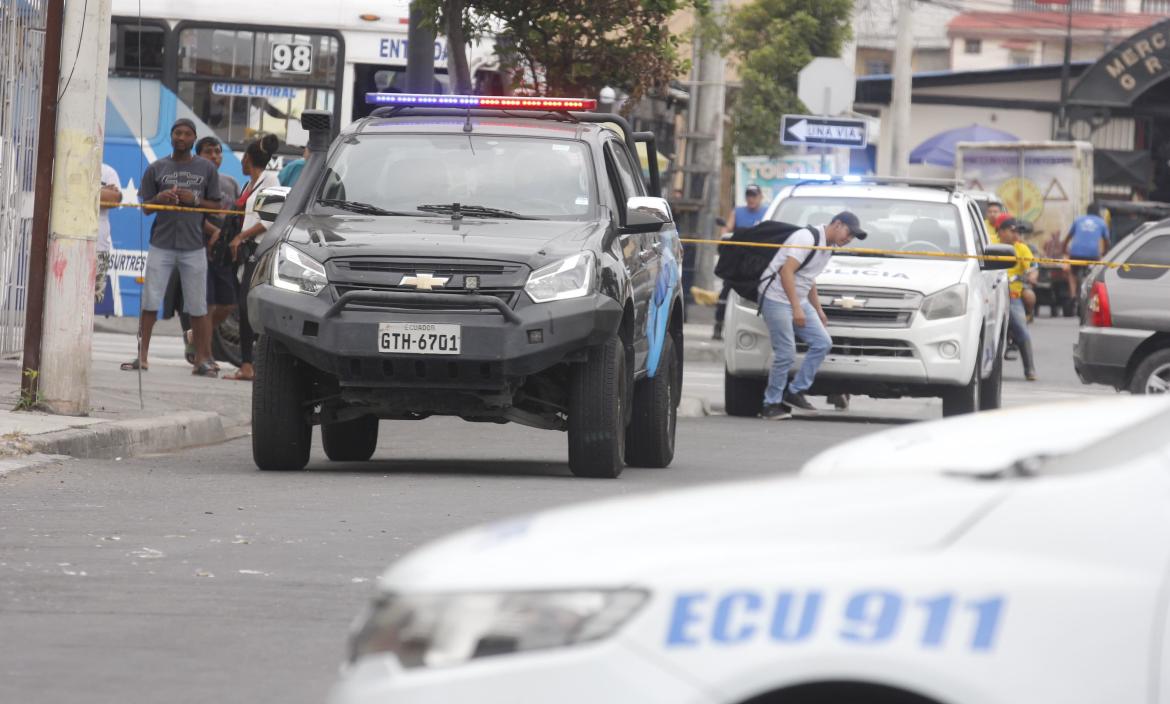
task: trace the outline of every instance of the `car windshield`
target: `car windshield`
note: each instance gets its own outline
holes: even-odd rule
[[[457,211],[464,217],[508,218],[513,217],[573,220],[587,219],[596,200],[588,150],[581,142],[541,138],[454,134],[421,135],[417,134],[389,135],[356,135],[342,140],[329,165],[316,207],[328,210],[362,210],[369,215],[413,214],[421,211],[436,215],[452,215]],[[345,202],[363,204],[347,207]]]
[[[773,215],[773,220],[800,225],[827,225],[837,213],[847,210],[856,214],[868,236],[865,241],[855,240],[845,249],[858,248],[913,252],[942,252],[952,254],[967,254],[966,246],[959,220],[958,210],[951,204],[880,198],[841,198],[817,196],[793,196],[782,201]]]

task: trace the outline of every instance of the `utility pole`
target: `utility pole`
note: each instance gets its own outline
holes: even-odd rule
[[[54,139],[51,193],[38,193],[38,204],[49,203],[47,256],[43,272],[44,286],[38,383],[42,407],[54,413],[82,415],[88,412],[98,212],[107,86],[111,9],[111,0],[96,0],[87,3],[66,2],[61,29],[60,80],[51,88],[51,98],[57,98],[55,134],[41,134],[41,140]],[[42,162],[37,169],[49,167]]]
[[[35,197],[31,224],[28,281],[26,292],[26,316],[23,345],[22,376],[22,396],[27,399],[37,399],[40,395],[40,383],[43,319],[45,298],[50,211],[48,198]],[[64,0],[49,0],[46,10],[46,27],[44,45],[42,80],[40,90],[36,167],[34,189],[35,194],[51,193],[53,181],[54,143],[57,115],[57,91],[59,84]]]
[[[434,93],[435,58],[434,54],[435,36],[432,28],[424,26],[425,17],[418,4],[413,1],[410,5],[407,50],[407,68],[406,72],[407,92],[426,94]]]
[[[721,203],[721,185],[725,98],[725,60],[717,47],[700,47],[698,68],[692,94],[692,109],[696,111],[693,127],[687,138],[688,154],[687,164],[688,178],[686,194],[687,199],[698,198],[702,200],[696,219],[697,233],[701,238],[716,239],[720,236],[715,223]],[[699,247],[695,260],[695,285],[707,289],[715,288],[714,265],[714,247]],[[728,0],[712,0],[710,11],[712,17],[719,21],[724,17]]]
[[[896,177],[905,177],[908,173],[910,145],[910,123],[912,72],[912,55],[913,43],[912,6],[913,0],[898,0],[899,5],[896,26],[896,39],[891,109],[892,121],[890,174]]]
[[[1072,38],[1073,10],[1072,0],[1067,0],[1067,19],[1060,87],[1060,103],[1055,137],[1059,140],[1072,140],[1070,118],[1068,108]]]

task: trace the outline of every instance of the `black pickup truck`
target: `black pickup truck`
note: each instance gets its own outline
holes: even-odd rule
[[[364,461],[373,457],[382,420],[418,421],[436,415],[567,431],[569,468],[578,477],[617,477],[625,465],[663,467],[672,462],[683,365],[683,307],[680,283],[681,244],[669,207],[660,197],[653,135],[633,132],[622,116],[564,109],[544,99],[510,99],[505,108],[467,96],[459,108],[434,107],[432,95],[411,104],[408,95],[392,94],[396,102],[345,128],[334,140],[328,112],[306,111],[301,122],[310,135],[310,156],[295,188],[264,191],[255,208],[271,224],[249,292],[249,319],[258,334],[252,416],[254,460],[261,470],[300,470],[309,460],[313,424],[320,424],[324,452],[333,461]],[[636,142],[646,141],[652,171],[645,177],[636,157]],[[405,431],[394,444],[407,447],[410,436]]]

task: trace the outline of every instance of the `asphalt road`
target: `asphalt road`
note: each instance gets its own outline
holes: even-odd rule
[[[666,470],[629,470],[617,481],[573,479],[566,470],[563,435],[510,426],[488,426],[449,420],[384,423],[379,452],[371,463],[335,466],[317,455],[306,473],[265,475],[252,468],[247,439],[178,454],[110,462],[77,461],[0,479],[0,702],[122,704],[129,702],[277,702],[291,704],[322,702],[343,654],[346,628],[373,592],[373,580],[388,563],[419,544],[459,528],[576,501],[792,471],[817,452],[849,438],[911,420],[938,417],[937,403],[918,401],[878,402],[858,399],[852,411],[777,423],[718,416],[680,420],[677,461]],[[1027,385],[1017,361],[1009,367],[1006,402],[1051,401],[1111,391],[1080,386],[1071,373],[1070,347],[1075,331],[1070,321],[1040,321],[1036,324],[1042,381]],[[685,392],[720,399],[721,367],[710,363],[689,365]]]

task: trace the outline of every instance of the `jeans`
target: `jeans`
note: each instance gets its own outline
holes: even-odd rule
[[[1010,301],[1009,312],[1009,333],[1018,346],[1030,340],[1030,334],[1027,326],[1026,311],[1024,303],[1022,298],[1012,298]]]
[[[825,329],[814,307],[806,300],[800,304],[806,319],[805,325],[798,328],[794,326],[792,306],[765,297],[762,310],[770,335],[774,357],[764,398],[764,405],[781,404],[788,381],[788,375],[796,356],[796,338],[807,344],[808,349],[801,367],[789,387],[793,393],[802,393],[812,386],[816,373],[832,346],[832,339]]]

